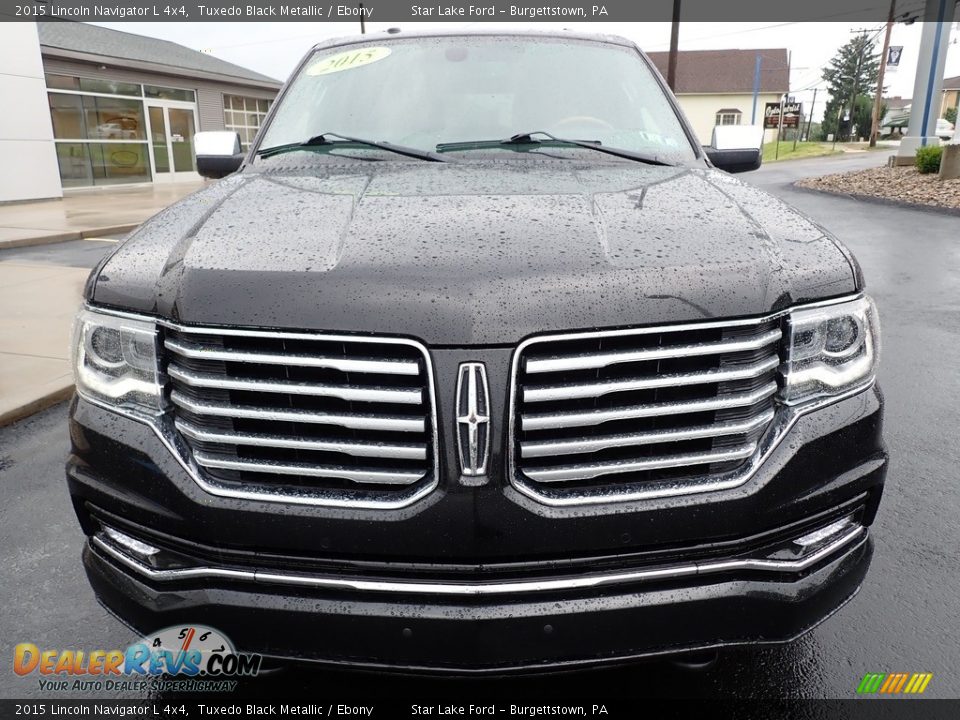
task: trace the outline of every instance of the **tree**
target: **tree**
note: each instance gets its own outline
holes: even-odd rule
[[[952,124],[956,125],[957,121],[958,109],[957,107],[951,107],[946,110],[944,114],[944,119],[945,119]]]
[[[872,125],[873,99],[866,95],[858,95],[853,115],[853,128],[855,135],[854,139],[861,138],[868,139],[870,135]],[[882,102],[879,109],[879,117],[881,121],[886,114],[887,107],[886,103]]]
[[[861,105],[860,97],[866,98],[870,102],[878,80],[880,64],[879,54],[875,51],[875,38],[863,33],[856,36],[839,49],[837,53],[823,72],[822,77],[827,81],[830,98],[826,105],[822,132],[826,135],[832,133],[849,137],[854,126],[858,127],[861,134],[870,132],[870,115],[868,111],[866,122],[856,116]],[[850,113],[851,117],[845,121],[842,116]],[[848,113],[853,105],[853,112]]]

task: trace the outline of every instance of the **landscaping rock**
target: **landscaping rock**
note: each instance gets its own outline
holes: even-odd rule
[[[884,199],[899,202],[960,210],[960,179],[941,180],[936,174],[921,174],[913,167],[881,167],[871,169],[804,179],[795,184],[800,187],[840,194]]]

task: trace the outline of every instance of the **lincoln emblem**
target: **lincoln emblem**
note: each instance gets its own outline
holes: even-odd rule
[[[457,386],[457,434],[461,473],[467,476],[481,476],[486,474],[490,437],[489,394],[485,366],[481,363],[464,363],[460,365]]]

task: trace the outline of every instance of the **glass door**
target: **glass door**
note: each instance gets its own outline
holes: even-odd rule
[[[196,169],[194,145],[194,137],[196,130],[196,111],[194,106],[171,102],[147,102],[150,131],[150,143],[155,182],[164,182],[189,179],[199,179]]]
[[[165,108],[157,106],[148,106],[150,130],[150,135],[153,157],[153,164],[155,176],[170,172],[169,152],[165,113]]]
[[[169,107],[167,111],[168,124],[173,162],[173,169],[175,173],[193,173],[196,169],[193,141],[195,130],[194,113],[193,109],[177,108]]]

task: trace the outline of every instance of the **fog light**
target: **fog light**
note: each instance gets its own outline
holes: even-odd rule
[[[105,527],[104,531],[107,537],[116,545],[127,551],[131,555],[139,559],[152,564],[152,558],[156,555],[160,553],[160,549],[139,540],[119,531],[109,527]]]
[[[812,550],[833,540],[846,533],[858,525],[851,514],[831,524],[800,537],[793,540],[794,544],[800,547],[806,552]]]

